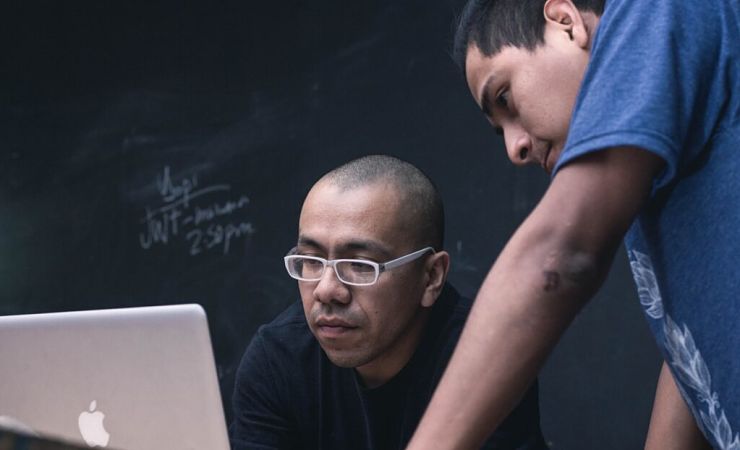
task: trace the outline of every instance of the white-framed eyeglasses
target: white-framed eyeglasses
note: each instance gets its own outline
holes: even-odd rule
[[[384,263],[358,259],[339,259],[329,260],[319,257],[295,254],[296,248],[292,249],[284,259],[286,269],[292,278],[302,281],[319,281],[322,277],[327,266],[333,267],[339,281],[345,284],[356,286],[366,286],[375,284],[381,273],[411,262],[419,258],[428,252],[436,253],[432,247],[427,247]]]

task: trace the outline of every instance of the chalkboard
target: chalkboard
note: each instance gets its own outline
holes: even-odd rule
[[[462,293],[473,297],[488,268],[513,231],[537,203],[549,180],[538,168],[516,170],[507,160],[501,142],[476,108],[449,53],[454,18],[461,2],[319,0],[311,2],[192,2],[75,1],[17,5],[4,15],[7,20],[0,107],[0,314],[199,302],[208,312],[227,417],[235,369],[243,351],[258,326],[298,299],[296,285],[284,272],[281,258],[294,244],[301,201],[312,184],[323,172],[364,153],[387,153],[409,160],[430,175],[442,192],[447,214],[446,246],[452,257],[451,281]],[[542,424],[554,449],[637,448],[644,438],[659,362],[643,320],[624,254],[620,254],[605,286],[564,337],[541,375]]]

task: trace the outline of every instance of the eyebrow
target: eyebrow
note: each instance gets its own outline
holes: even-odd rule
[[[374,241],[360,239],[346,242],[339,245],[337,249],[340,253],[345,251],[354,250],[354,251],[361,250],[367,250],[378,253],[386,257],[391,257],[391,252],[386,247]],[[317,241],[308,236],[300,235],[297,244],[302,246],[313,247],[326,253],[327,248]]]
[[[300,235],[297,242],[297,246],[303,246],[312,247],[325,252],[325,248],[317,241],[303,235]]]
[[[492,108],[493,102],[490,95],[490,88],[494,81],[494,77],[492,74],[486,81],[483,86],[482,91],[480,96],[481,100],[480,108],[487,117],[492,117]]]

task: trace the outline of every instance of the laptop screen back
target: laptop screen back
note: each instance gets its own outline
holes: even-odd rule
[[[93,446],[135,450],[172,448],[183,449],[229,449],[227,433],[205,312],[198,304],[27,315],[0,317],[0,416],[7,416],[42,435],[61,438]]]

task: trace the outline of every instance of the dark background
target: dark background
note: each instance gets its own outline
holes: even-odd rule
[[[295,283],[285,275],[281,257],[293,245],[301,202],[310,185],[326,170],[366,153],[390,153],[415,163],[437,181],[447,208],[447,247],[453,259],[451,282],[472,297],[493,260],[514,230],[536,204],[549,181],[539,168],[515,169],[506,158],[502,145],[477,109],[448,53],[459,0],[265,2],[187,3],[72,0],[3,8],[0,105],[0,314],[199,302],[208,312],[227,416],[234,373],[242,352],[256,328],[298,298]],[[641,449],[647,426],[659,361],[641,314],[626,258],[622,251],[605,286],[562,339],[541,376],[542,425],[554,449]]]

